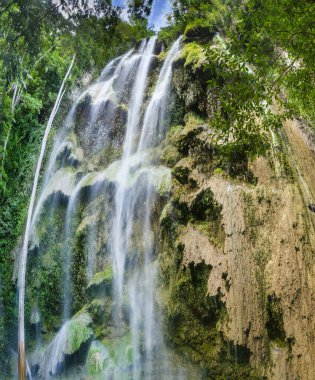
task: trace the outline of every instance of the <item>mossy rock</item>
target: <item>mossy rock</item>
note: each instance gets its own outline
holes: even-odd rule
[[[39,374],[40,378],[49,378],[49,376],[57,374],[60,366],[64,362],[66,358],[78,352],[84,344],[88,342],[93,335],[93,331],[91,327],[92,319],[88,313],[81,313],[65,323],[45,351],[39,370]]]
[[[99,272],[94,275],[92,279],[88,285],[88,289],[91,286],[98,286],[102,284],[102,283],[111,284],[113,277],[113,272],[112,267],[107,267],[103,272]]]
[[[161,154],[160,159],[162,163],[170,167],[174,166],[179,160],[180,160],[181,156],[177,149],[172,145],[165,147]]]
[[[131,365],[133,361],[133,352],[131,342],[131,338],[129,334],[118,339],[104,339],[101,341],[94,341],[92,344],[88,353],[86,364],[86,371],[89,379],[91,378],[99,380],[103,380],[105,378],[112,378],[114,374],[122,380],[127,380],[131,379],[131,372],[132,368]]]
[[[93,321],[94,336],[98,339],[102,339],[105,335],[106,337],[110,332],[110,327],[111,329],[110,323],[112,315],[113,310],[113,306],[112,302],[111,297],[102,296],[101,298],[95,299],[89,304],[86,307],[86,309],[92,317]]]
[[[101,342],[97,341],[93,341],[90,347],[87,358],[86,365],[86,370],[88,375],[98,375],[104,373],[110,359],[110,353],[108,349]]]
[[[61,167],[67,166],[76,168],[80,165],[84,158],[83,150],[79,147],[78,142],[77,136],[73,133],[70,133],[67,137],[65,141],[61,144],[58,155],[56,159]]]
[[[185,59],[185,66],[192,66],[194,70],[195,70],[202,67],[202,66],[206,61],[206,56],[204,48],[196,42],[192,42],[185,45],[182,51],[181,58]]]
[[[178,166],[176,166],[172,171],[173,178],[174,176],[180,184],[184,185],[188,183],[190,171],[188,167]]]
[[[112,353],[113,359],[116,364],[118,364],[122,361],[123,365],[127,368],[133,361],[133,350],[131,340],[131,336],[128,334],[118,340],[113,342],[111,348],[112,346]]]
[[[286,345],[286,335],[284,327],[283,315],[283,311],[281,305],[280,299],[273,294],[267,297],[267,315],[268,317],[266,325],[267,330],[269,339],[276,343],[277,345],[282,347]]]
[[[111,266],[108,266],[104,271],[96,273],[88,284],[87,289],[88,294],[95,296],[102,294],[105,292],[110,290],[112,285],[113,275],[113,270]]]
[[[200,22],[196,21],[196,22],[188,24],[188,26],[186,27],[184,35],[185,35],[186,41],[192,41],[196,39],[201,40],[211,41],[214,37],[216,33],[216,31],[210,29],[210,26],[206,25],[204,25]]]
[[[67,330],[67,336],[66,341],[65,352],[67,355],[71,355],[80,349],[81,345],[87,341],[93,334],[93,331],[91,327],[92,321],[91,316],[87,313],[83,313],[67,322],[68,323]]]
[[[78,124],[82,125],[85,123],[87,123],[89,115],[91,110],[92,102],[92,97],[90,94],[86,94],[78,103],[76,106],[74,117],[74,121],[76,125]]]
[[[191,205],[191,212],[194,217],[198,220],[204,220],[206,219],[214,221],[219,219],[222,208],[214,198],[214,195],[211,189],[205,189],[197,194]]]
[[[202,132],[203,132],[205,128],[205,121],[196,116],[191,114],[187,117],[187,121],[185,127],[181,130],[176,139],[175,144],[179,152],[187,156],[192,148],[199,143],[196,137]]]

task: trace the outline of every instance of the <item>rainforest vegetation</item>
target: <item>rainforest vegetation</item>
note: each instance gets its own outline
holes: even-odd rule
[[[105,0],[87,1],[65,0],[0,0],[0,263],[0,378],[5,379],[9,370],[9,352],[17,344],[17,289],[14,250],[24,231],[35,166],[46,125],[61,83],[72,59],[75,55],[74,67],[66,85],[66,94],[54,124],[55,130],[68,112],[76,94],[99,75],[106,64],[112,59],[125,53],[130,49],[138,47],[143,39],[157,34],[159,43],[166,51],[179,36],[183,36],[182,60],[185,67],[190,67],[193,75],[201,78],[206,87],[211,89],[211,99],[207,99],[213,110],[205,117],[213,136],[213,148],[220,157],[217,173],[226,170],[231,177],[239,175],[236,167],[249,165],[255,158],[266,155],[270,148],[270,133],[279,130],[284,120],[295,118],[304,122],[311,130],[315,130],[315,3],[310,0],[173,0],[171,12],[166,15],[167,23],[161,30],[155,31],[148,21],[154,1],[127,0],[127,12]],[[204,117],[196,106],[194,118]],[[51,149],[54,137],[52,132],[48,142]],[[184,182],[180,169],[175,176]],[[125,11],[129,18],[121,17]],[[250,178],[251,185],[256,182]]]

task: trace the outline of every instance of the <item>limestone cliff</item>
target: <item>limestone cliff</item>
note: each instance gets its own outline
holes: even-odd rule
[[[171,162],[173,179],[170,199],[162,215],[161,271],[162,303],[166,309],[168,337],[177,348],[193,360],[209,370],[210,378],[254,378],[283,379],[313,379],[315,375],[315,331],[314,214],[309,208],[314,198],[314,146],[310,129],[299,121],[285,122],[282,129],[270,136],[271,147],[266,157],[261,157],[236,168],[234,162],[226,163],[218,154],[212,142],[211,126],[205,121],[211,112],[211,93],[203,85],[201,77],[194,74],[192,69],[178,67],[174,80],[174,92],[184,107],[186,115],[184,126],[171,130],[162,160]]]

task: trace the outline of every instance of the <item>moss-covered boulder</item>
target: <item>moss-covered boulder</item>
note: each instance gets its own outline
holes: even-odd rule
[[[39,370],[39,377],[45,379],[52,375],[57,375],[63,362],[65,361],[66,357],[70,356],[78,352],[82,347],[93,335],[93,331],[91,327],[92,319],[88,313],[83,313],[76,316],[64,324],[45,351]]]
[[[93,341],[90,347],[87,358],[86,365],[86,370],[87,374],[93,376],[102,374],[107,366],[110,359],[110,353],[108,349],[101,342],[97,341]]]
[[[88,294],[93,297],[96,297],[103,294],[111,289],[112,282],[113,278],[113,271],[111,266],[108,266],[104,271],[96,273],[88,284],[87,289]]]
[[[212,29],[213,27],[212,23],[208,22],[204,22],[204,20],[202,19],[196,19],[195,21],[188,24],[185,30],[185,36],[187,41],[192,41],[196,39],[210,41],[208,40],[212,40],[216,33],[216,31]]]
[[[80,349],[81,345],[87,341],[93,334],[93,331],[90,325],[91,325],[92,321],[90,316],[86,312],[72,319],[68,322],[67,331],[66,343],[65,348],[65,354],[70,355],[74,353]]]
[[[204,120],[194,114],[190,114],[187,118],[185,127],[178,133],[175,140],[175,144],[179,152],[184,155],[188,155],[196,146],[200,145],[200,136],[203,131],[207,130],[208,127]]]

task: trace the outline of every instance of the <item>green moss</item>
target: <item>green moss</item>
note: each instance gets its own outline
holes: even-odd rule
[[[44,211],[42,215],[41,222],[38,229],[38,234],[40,243],[38,247],[29,252],[28,261],[28,282],[26,300],[26,320],[30,321],[32,307],[36,303],[41,313],[41,318],[42,328],[48,332],[54,330],[60,326],[62,310],[62,295],[63,269],[62,260],[63,262],[62,251],[63,247],[62,242],[59,237],[62,236],[63,228],[63,222],[65,215],[65,210],[62,205],[59,209],[55,209],[54,212]],[[27,325],[26,331],[33,331]]]
[[[194,39],[203,40],[209,42],[214,36],[219,27],[222,26],[222,16],[227,10],[226,6],[219,1],[213,1],[211,2],[200,2],[200,6],[199,11],[195,13],[193,18],[190,19],[186,26],[184,34],[187,40],[196,40]],[[214,10],[214,5],[215,3],[216,10]]]
[[[193,114],[189,114],[185,127],[181,130],[176,139],[175,144],[179,152],[186,156],[189,152],[195,146],[199,144],[199,143],[196,137],[204,130],[204,124],[205,124],[204,120]]]
[[[234,347],[231,342],[226,341],[220,329],[227,317],[226,309],[219,294],[215,297],[208,297],[207,292],[207,285],[211,267],[201,263],[196,265],[192,264],[184,269],[181,264],[183,248],[180,244],[176,248],[171,244],[166,246],[160,257],[162,293],[162,302],[165,316],[164,325],[168,341],[183,357],[187,357],[201,368],[208,369],[210,378],[235,379],[247,378],[252,379],[256,378],[249,364],[250,352],[244,347]],[[235,359],[235,352],[239,353]]]
[[[181,156],[175,146],[169,145],[162,150],[160,157],[161,162],[164,164],[165,164],[170,167],[174,166],[180,159]]]
[[[93,155],[90,160],[84,163],[87,171],[92,165],[97,168],[101,167],[105,168],[113,162],[120,159],[122,152],[122,148],[108,142],[98,153]]]
[[[109,266],[102,272],[96,273],[93,277],[91,281],[89,282],[88,287],[101,285],[101,284],[105,283],[107,285],[111,285],[111,284],[113,277],[113,271],[111,266]]]
[[[164,62],[169,52],[168,50],[162,50],[158,56],[157,55],[157,59],[161,62]]]
[[[86,370],[88,375],[98,375],[104,372],[108,364],[109,358],[109,351],[101,342],[97,341],[93,341],[90,347],[87,358],[86,365]]]
[[[278,151],[277,157],[281,166],[282,172],[285,178],[290,182],[294,182],[294,173],[287,157],[285,153],[281,151],[279,153]]]
[[[100,380],[104,379],[104,376],[109,377],[113,376],[113,374],[119,372],[119,378],[123,380],[127,380],[131,379],[131,364],[133,360],[133,354],[130,334],[126,334],[118,339],[113,338],[109,339],[107,338],[100,341],[94,341],[91,346],[88,355],[86,365],[87,374],[94,379]]]
[[[192,225],[204,235],[208,237],[210,241],[213,245],[222,249],[224,249],[225,238],[226,238],[225,232],[222,226],[222,222],[220,217],[220,219],[212,221],[196,222],[195,221],[191,222]]]
[[[224,174],[224,170],[221,168],[215,168],[213,172],[214,175],[220,175]]]
[[[222,210],[222,206],[214,199],[214,195],[210,188],[208,188],[198,193],[191,205],[191,212],[194,218],[198,220],[206,220],[215,221],[219,219]]]
[[[206,60],[206,56],[204,48],[202,46],[195,42],[190,42],[192,43],[185,44],[181,54],[181,58],[185,59],[185,66],[192,66],[194,70],[202,67]]]
[[[248,193],[243,192],[243,197],[245,204],[245,210],[246,226],[249,236],[249,237],[254,244],[257,240],[258,236],[258,229],[259,227],[262,223],[262,221],[257,214],[257,209],[255,206],[253,197]]]
[[[72,303],[73,311],[76,312],[81,309],[87,300],[87,296],[85,291],[87,284],[87,276],[86,272],[87,260],[87,251],[86,236],[85,231],[81,231],[76,234],[74,243],[71,268],[72,294]]]
[[[182,184],[187,184],[188,182],[189,175],[190,171],[188,167],[177,166],[179,167],[175,167],[172,171],[172,175]]]
[[[93,331],[90,326],[92,322],[92,320],[89,314],[83,313],[76,317],[75,317],[68,322],[65,354],[70,355],[78,351],[82,344],[86,342],[93,335]]]
[[[277,342],[278,345],[286,345],[285,341],[286,337],[285,331],[284,329],[283,314],[280,300],[274,295],[269,295],[267,299],[267,313],[268,319],[266,325],[267,330],[268,334],[270,340]]]
[[[98,299],[94,299],[91,303],[86,306],[86,309],[92,317],[93,323],[94,334],[97,339],[102,339],[107,336],[110,332],[110,322],[112,314],[113,307],[111,298],[106,296],[101,297],[103,298]]]
[[[225,339],[222,329],[228,317],[226,307],[222,301],[220,292],[214,297],[208,295],[208,282],[211,266],[200,263],[196,265],[192,263],[183,268],[183,245],[176,243],[183,227],[187,220],[196,228],[201,230],[216,245],[222,247],[224,243],[225,237],[220,217],[221,207],[214,199],[212,192],[204,190],[197,199],[193,208],[189,211],[186,204],[185,218],[180,218],[182,204],[178,203],[180,195],[175,202],[174,194],[171,201],[164,209],[161,216],[161,252],[159,256],[160,262],[161,305],[163,310],[164,320],[164,328],[167,341],[179,353],[184,357],[188,357],[195,364],[207,371],[210,379],[259,379],[255,372],[249,364],[250,352],[245,346],[235,346]],[[187,190],[186,186],[178,185],[178,192]]]

